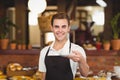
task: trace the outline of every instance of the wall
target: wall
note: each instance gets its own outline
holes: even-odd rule
[[[38,25],[32,26],[30,24],[29,29],[29,34],[30,44],[32,44],[34,46],[40,46],[40,31],[39,26],[36,26]]]
[[[84,31],[86,29],[84,25],[79,21],[82,20],[82,21],[86,19],[88,21],[94,21],[95,22],[91,28],[90,30],[92,31],[92,35],[96,36],[100,33],[104,31],[104,19],[105,21],[104,16],[104,8],[99,6],[86,6],[82,7],[76,7],[76,13],[75,11],[76,15],[76,21],[77,19],[80,23],[78,24],[80,25],[79,28]],[[80,19],[80,14],[79,10],[83,10],[87,11],[87,15],[91,15],[89,16],[85,16],[85,14],[83,13],[81,13],[81,17]],[[82,18],[84,19],[81,19]]]

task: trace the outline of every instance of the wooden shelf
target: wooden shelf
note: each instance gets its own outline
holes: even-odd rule
[[[33,49],[29,50],[0,50],[0,55],[4,55],[2,54],[7,55],[9,55],[7,54],[12,55],[38,55],[40,53],[40,49]]]

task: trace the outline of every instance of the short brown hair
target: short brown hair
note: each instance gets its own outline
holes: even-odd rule
[[[53,24],[54,19],[67,19],[68,23],[69,26],[70,24],[70,19],[67,14],[63,12],[60,12],[52,16],[51,23],[52,26]]]

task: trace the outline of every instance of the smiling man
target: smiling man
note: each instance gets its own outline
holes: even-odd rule
[[[79,70],[82,76],[87,76],[89,71],[89,67],[86,60],[86,55],[84,49],[78,45],[71,42],[70,41],[68,35],[70,31],[70,20],[66,13],[58,13],[54,15],[53,16],[51,22],[51,29],[54,34],[55,38],[55,40],[51,45],[47,46],[41,50],[40,54],[39,65],[39,71],[42,72],[42,80],[73,80],[77,71],[77,67],[79,67]]]

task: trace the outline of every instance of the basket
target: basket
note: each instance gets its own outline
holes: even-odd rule
[[[51,27],[51,21],[52,15],[49,16],[42,16],[38,17],[38,19],[39,29],[43,32],[47,32],[51,31],[50,25]]]

